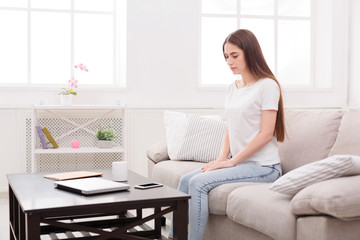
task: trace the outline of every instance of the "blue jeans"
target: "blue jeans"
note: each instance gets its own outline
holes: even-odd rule
[[[238,182],[273,182],[282,175],[280,164],[265,166],[261,166],[250,162],[248,163],[242,163],[230,168],[225,168],[209,171],[203,173],[201,169],[197,169],[182,176],[179,183],[178,190],[191,195],[191,199],[189,201],[189,231],[188,240],[201,240],[203,239],[207,222],[209,213],[208,202],[208,193],[214,188],[222,184]],[[173,239],[173,222],[171,222],[169,237]]]

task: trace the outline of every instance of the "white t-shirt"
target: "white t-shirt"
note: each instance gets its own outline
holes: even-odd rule
[[[272,79],[267,78],[258,80],[255,84],[237,89],[235,83],[231,84],[228,89],[226,96],[225,104],[227,124],[229,135],[230,147],[230,151],[233,157],[234,156],[250,143],[260,131],[261,113],[262,110],[278,110],[278,105],[280,94],[280,90],[278,84]],[[245,162],[253,161],[260,165],[270,165],[279,163],[280,159],[278,151],[277,139],[273,136],[272,140],[266,144],[266,145],[253,155],[244,161]]]

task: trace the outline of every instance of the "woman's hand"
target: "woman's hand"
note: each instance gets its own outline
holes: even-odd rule
[[[216,161],[212,161],[203,166],[202,169],[203,172],[210,171],[218,169],[232,167],[236,165],[232,162],[234,161],[229,160],[223,161],[225,160],[214,160]]]

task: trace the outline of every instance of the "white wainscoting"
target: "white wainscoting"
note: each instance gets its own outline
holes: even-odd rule
[[[144,176],[148,176],[147,169],[147,158],[146,154],[148,149],[151,145],[160,141],[165,140],[165,130],[163,116],[165,110],[176,111],[206,115],[223,115],[223,109],[199,108],[134,108],[128,108],[126,112],[127,124],[126,134],[128,146],[127,152],[128,168]],[[0,139],[1,164],[0,173],[0,192],[4,192],[8,191],[8,186],[6,174],[19,173],[26,173],[26,160],[30,152],[30,136],[27,136],[27,127],[31,126],[31,114],[30,109],[24,108],[9,108],[7,109],[0,109],[0,129],[2,136]]]
[[[12,110],[0,110],[0,130],[1,134],[0,143],[1,162],[0,175],[0,192],[4,192],[8,190],[8,185],[6,175],[7,174],[22,172],[25,172],[25,138],[24,133],[25,134],[24,122],[21,120],[25,111]]]

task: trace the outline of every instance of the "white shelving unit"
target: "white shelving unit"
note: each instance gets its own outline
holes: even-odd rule
[[[110,168],[113,161],[126,160],[126,141],[125,106],[79,105],[64,106],[58,105],[32,105],[32,121],[31,136],[32,140],[31,157],[31,172],[58,171],[63,171],[82,170],[102,168]],[[111,126],[117,137],[114,141],[114,147],[105,149],[96,147],[97,140],[96,135],[97,130],[100,126],[105,127]],[[36,128],[39,124],[42,128],[46,127],[59,145],[57,149],[53,148],[48,144],[50,148],[46,149],[42,148]],[[70,143],[74,140],[80,141],[80,148],[72,148]]]

